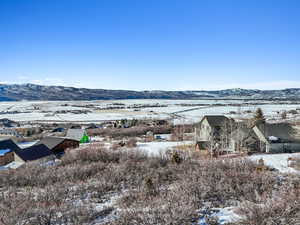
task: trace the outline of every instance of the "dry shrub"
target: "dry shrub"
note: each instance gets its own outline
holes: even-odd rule
[[[137,140],[134,138],[129,139],[126,143],[126,147],[131,148],[137,147]]]
[[[177,152],[179,151],[174,151],[172,154],[172,162],[178,164],[180,164],[182,161],[182,159],[179,153]]]
[[[174,225],[191,224],[191,222],[196,221],[197,217],[196,208],[190,202],[186,195],[182,195],[171,191],[165,191],[160,198],[151,198],[147,200],[147,206],[141,207],[134,207],[128,208],[121,210],[119,219],[110,224],[117,225],[155,225],[165,224],[168,225]],[[132,198],[133,201],[137,201],[140,199]]]
[[[76,151],[70,152],[70,154],[66,154],[62,157],[62,161],[61,165],[75,164],[82,163],[103,162],[103,163],[118,162],[120,158],[120,152],[118,151],[108,151],[107,149],[100,145],[101,146],[90,146],[84,149]]]
[[[0,225],[10,225],[14,224],[31,225],[60,224],[69,225],[80,225],[89,224],[97,218],[103,212],[98,212],[88,206],[75,206],[69,199],[68,191],[64,187],[54,186],[50,186],[43,191],[38,191],[34,193],[29,192],[19,193],[14,190],[12,190],[0,196]]]
[[[153,132],[155,134],[160,134],[171,133],[173,127],[169,125],[157,126],[152,127],[143,125],[139,126],[138,126],[127,128],[115,128],[97,129],[89,130],[89,135],[94,136],[108,136],[114,138],[134,137],[139,137],[137,136],[145,135],[149,131]]]
[[[244,219],[236,224],[243,225],[267,225],[271,224],[286,225],[300,225],[300,192],[298,188],[298,190],[292,189],[287,189],[286,187],[282,190],[274,197],[264,199],[261,204],[256,204],[252,202],[243,203],[239,210],[239,214],[240,213]]]
[[[171,134],[171,140],[174,141],[183,141],[184,137],[184,126],[176,126],[173,130]]]
[[[168,163],[166,168],[159,168],[167,179],[161,179],[161,175],[153,174],[144,181],[144,187],[139,185],[140,188],[129,191],[119,202],[119,206],[123,209],[117,224],[129,224],[133,221],[139,221],[135,224],[190,224],[193,220],[197,219],[197,210],[210,201],[211,207],[222,207],[231,206],[241,201],[247,200],[257,202],[257,196],[267,196],[272,192],[276,179],[267,172],[263,173],[256,173],[255,169],[256,165],[249,160],[235,160],[206,160],[194,162],[190,160],[184,160],[179,164]],[[170,174],[164,172],[167,168],[170,169]]]
[[[63,224],[93,224],[93,220],[98,216],[103,217],[112,212],[112,207],[96,212],[91,203],[99,203],[107,200],[112,193],[123,193],[115,207],[121,208],[114,220],[108,224],[176,224],[190,224],[198,219],[199,211],[205,204],[210,203],[210,207],[219,207],[232,206],[244,201],[252,202],[251,210],[256,210],[257,204],[263,204],[265,199],[273,199],[273,192],[284,184],[279,183],[273,172],[265,171],[258,173],[256,171],[257,164],[244,159],[219,159],[215,160],[193,159],[186,151],[178,152],[180,163],[172,163],[172,155],[162,155],[158,157],[149,157],[144,153],[134,149],[122,150],[118,149],[114,150],[107,149],[102,146],[90,146],[85,149],[66,153],[59,164],[48,167],[41,166],[37,163],[29,163],[25,167],[11,171],[3,171],[0,175],[0,186],[2,195],[0,195],[0,225],[25,224],[35,225],[44,224],[58,225]],[[279,199],[291,200],[293,198],[299,202],[295,191],[293,196],[280,195]],[[295,186],[285,187],[288,190],[299,188],[295,182]],[[283,207],[297,208],[286,203]],[[295,214],[292,209],[289,213],[293,219]],[[260,223],[252,223],[248,225],[257,225]],[[286,183],[291,178],[286,178]],[[279,210],[279,205],[274,211]],[[266,215],[274,215],[273,212]],[[249,221],[253,218],[249,215]]]
[[[112,150],[117,150],[121,147],[120,144],[121,143],[115,142],[114,141],[111,147]]]
[[[256,200],[255,196],[265,194],[271,192],[276,181],[274,177],[267,173],[261,173],[259,174],[255,172],[255,167],[252,162],[241,160],[215,160],[211,161],[202,161],[202,165],[199,165],[200,169],[196,169],[187,171],[181,184],[177,186],[178,192],[186,192],[195,195],[195,200],[200,201],[197,203],[210,202],[216,207],[230,206],[235,201],[247,200],[252,201]]]

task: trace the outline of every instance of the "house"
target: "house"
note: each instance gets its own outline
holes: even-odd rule
[[[79,147],[79,141],[73,139],[61,137],[54,137],[50,136],[44,138],[35,144],[35,146],[45,145],[52,153],[57,154],[62,153],[67,149],[71,148],[75,148]]]
[[[15,151],[14,160],[14,161],[19,162],[25,162],[41,160],[48,159],[54,159],[55,157],[54,153],[46,146],[42,144],[38,144],[40,145],[34,145],[30,147]]]
[[[196,149],[205,150],[221,153],[224,152],[263,152],[270,153],[293,152],[300,152],[300,128],[287,123],[277,123],[273,124],[269,123],[260,123],[250,127],[244,122],[237,122],[224,116],[204,116],[202,120],[196,125],[195,132]]]
[[[221,134],[223,127],[230,123],[231,119],[230,119],[225,116],[219,115],[221,116],[215,115],[211,115],[207,116],[204,116],[201,121],[197,124],[195,129],[196,141],[209,141],[213,135],[216,138],[218,138]]]
[[[82,129],[69,129],[67,132],[66,138],[73,140],[75,140],[81,143],[87,143],[91,140],[90,139],[86,131]]]
[[[300,128],[287,123],[277,123],[273,124],[269,123],[261,123],[253,126],[249,128],[239,128],[232,132],[231,137],[231,144],[230,146],[233,152],[256,152],[273,153],[296,152],[300,152]]]
[[[260,148],[260,144],[259,140],[252,127],[243,127],[237,126],[235,130],[231,133],[229,137],[230,139],[230,146],[229,148],[231,152],[255,152],[259,150]]]
[[[234,124],[235,124],[234,120],[222,115],[208,115],[203,117],[201,121],[196,125],[195,130],[195,134],[196,148],[199,149],[205,150],[208,148],[217,148],[219,143],[220,142],[233,130],[235,126]],[[227,141],[226,145],[228,145],[229,141]]]
[[[254,126],[253,130],[258,139],[260,143],[259,150],[263,152],[271,153],[288,152],[300,152],[300,128],[287,123],[278,123],[274,124],[266,123],[262,123]]]
[[[38,144],[31,146],[27,148],[21,149],[14,141],[10,139],[8,139],[0,141],[0,153],[0,166],[4,166],[5,165],[14,163],[19,166],[16,167],[16,168],[26,162],[31,161],[35,161],[47,158],[54,158],[55,156],[54,152],[51,151],[46,145],[42,144]]]

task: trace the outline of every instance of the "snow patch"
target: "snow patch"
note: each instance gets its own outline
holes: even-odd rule
[[[166,153],[166,151],[173,148],[174,147],[184,145],[189,145],[193,143],[192,141],[188,141],[176,142],[164,141],[166,142],[139,142],[137,143],[137,147],[146,153],[151,156],[158,156],[161,154]]]
[[[230,223],[236,222],[242,218],[234,212],[235,208],[233,207],[227,207],[225,208],[217,208],[212,210],[216,211],[208,216],[210,217],[214,217],[218,218],[218,221],[220,225]],[[199,220],[198,225],[207,225],[207,224],[204,217]]]
[[[255,155],[248,157],[252,160],[256,162],[258,162],[259,159],[263,159],[266,166],[267,165],[268,166],[276,169],[283,173],[300,173],[300,171],[295,170],[294,168],[288,167],[288,158],[299,157],[300,157],[300,153],[292,153],[290,154],[275,154]]]

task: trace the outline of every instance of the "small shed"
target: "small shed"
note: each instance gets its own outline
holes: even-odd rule
[[[90,142],[90,138],[85,130],[81,129],[69,129],[67,132],[66,138],[73,140],[79,141],[79,143],[86,143]]]

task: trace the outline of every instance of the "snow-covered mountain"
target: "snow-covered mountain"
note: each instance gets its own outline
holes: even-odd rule
[[[208,99],[206,98],[215,99],[237,99],[235,98],[247,99],[300,99],[300,88],[277,90],[270,90],[238,89],[231,89],[212,91],[159,91],[142,91],[120,90],[90,89],[59,86],[46,86],[31,84],[0,84],[0,101],[19,100],[90,100],[113,99]]]

